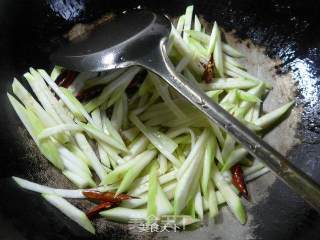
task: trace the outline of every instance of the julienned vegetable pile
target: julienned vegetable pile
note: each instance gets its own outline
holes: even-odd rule
[[[12,177],[23,188],[42,193],[43,197],[69,217],[90,232],[94,233],[95,229],[89,219],[100,216],[110,220],[126,222],[133,218],[143,219],[150,223],[166,216],[177,215],[177,224],[191,224],[202,219],[206,211],[212,219],[218,215],[221,207],[226,205],[242,225],[246,222],[246,212],[240,196],[248,198],[246,183],[270,171],[259,161],[251,158],[245,149],[223,130],[208,120],[157,76],[139,67],[96,73],[78,73],[66,70],[56,66],[49,76],[45,70],[31,68],[24,77],[34,93],[35,97],[15,78],[12,85],[13,94],[8,94],[11,104],[42,154],[68,179],[78,188],[73,190],[49,188],[17,177]],[[221,31],[215,21],[210,35],[206,33],[197,15],[193,14],[193,6],[189,6],[173,28],[168,43],[169,56],[177,71],[185,76],[185,81],[195,81],[212,100],[217,102],[225,109],[259,135],[275,122],[292,106],[293,101],[271,112],[261,115],[260,109],[264,98],[271,86],[248,73],[236,59],[243,57],[241,53],[221,40]],[[68,202],[68,198],[94,200],[97,206],[85,213]]]

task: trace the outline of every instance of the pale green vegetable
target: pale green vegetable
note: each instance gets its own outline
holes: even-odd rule
[[[241,147],[232,151],[226,159],[224,164],[221,170],[221,172],[228,170],[237,163],[244,159],[248,152],[247,150]]]
[[[13,179],[23,188],[40,193],[51,194],[46,197],[58,202],[58,206],[70,217],[90,231],[94,230],[89,220],[62,199],[55,196],[84,199],[83,190],[108,191],[127,194],[136,197],[122,202],[114,208],[101,212],[101,216],[114,221],[125,222],[139,219],[152,226],[154,216],[162,223],[172,222],[172,217],[179,227],[194,223],[204,218],[204,213],[209,210],[209,217],[213,218],[218,215],[220,206],[225,203],[242,225],[246,222],[246,213],[237,189],[233,184],[230,168],[240,162],[246,181],[250,181],[270,171],[259,160],[246,158],[247,152],[232,136],[209,120],[158,76],[146,69],[146,75],[141,73],[144,79],[134,77],[143,69],[134,66],[126,69],[98,72],[83,72],[78,74],[71,85],[67,88],[60,87],[54,82],[63,69],[55,66],[50,76],[43,70],[36,71],[32,68],[24,75],[33,92],[29,92],[18,80],[14,79],[12,86],[15,97],[8,94],[8,98],[17,114],[41,152],[61,173],[65,177],[71,181],[78,189],[55,189],[17,178]],[[206,95],[253,131],[261,131],[275,123],[290,109],[292,102],[260,117],[264,97],[272,86],[250,73],[236,58],[243,57],[240,52],[225,42],[223,31],[215,21],[210,34],[205,33],[206,27],[195,13],[193,6],[188,6],[183,16],[178,18],[177,27],[173,26],[167,44],[167,51],[176,72],[205,91]],[[103,91],[87,102],[79,102],[76,97],[79,92],[98,85],[102,85]],[[203,73],[211,56],[214,62],[214,75],[209,83],[204,81]],[[133,78],[138,81],[131,85]]]
[[[231,211],[239,221],[241,224],[245,224],[246,220],[246,213],[243,205],[240,199],[235,193],[230,186],[224,179],[220,172],[218,170],[215,164],[216,163],[213,163],[212,172],[212,178],[217,187],[221,193],[221,194],[226,201]]]
[[[54,195],[48,194],[42,194],[43,198],[49,202],[51,204],[58,209],[64,214],[74,221],[86,230],[93,234],[95,234],[95,229],[88,218],[87,217],[84,212],[75,207],[63,198]]]
[[[147,212],[148,222],[149,224],[153,222],[156,219],[154,219],[157,215],[157,208],[156,199],[158,190],[157,171],[157,165],[155,164],[154,163],[149,174],[148,189],[148,193],[147,208]]]
[[[192,19],[193,11],[194,7],[191,5],[186,8],[185,17],[184,25],[183,40],[188,43],[188,37],[189,37],[187,32],[184,31],[189,30],[191,29]]]
[[[280,107],[275,110],[271,111],[271,112],[266,114],[254,121],[255,124],[260,127],[265,128],[269,126],[279,119],[284,114],[293,106],[294,102],[295,101],[292,101]]]
[[[214,186],[211,180],[210,180],[208,184],[208,201],[209,215],[212,219],[213,218],[218,215],[218,210],[219,212],[218,206],[219,200],[218,202],[216,191],[215,193]]]
[[[219,74],[219,76],[224,77],[224,65],[221,40],[221,35],[220,31],[217,26],[216,37],[214,47],[213,57],[215,66]],[[210,48],[210,45],[209,46]]]
[[[133,164],[126,174],[124,175],[123,179],[120,184],[119,188],[117,190],[117,194],[124,192],[128,189],[131,184],[145,167],[146,167],[155,156],[156,155],[156,151],[152,150],[148,150],[139,155],[138,154],[139,158],[135,158],[137,159],[133,162]]]
[[[186,205],[188,201],[193,198],[197,187],[199,183],[199,178],[203,161],[203,155],[205,149],[203,143],[199,148],[195,157],[191,159],[189,164],[185,164],[187,160],[185,162],[179,171],[179,180],[176,189],[174,199],[174,210],[175,214],[180,214],[183,209]],[[209,130],[203,130],[202,137],[203,141],[206,141],[209,135]],[[186,166],[182,172],[181,169],[185,166]],[[198,140],[198,142],[203,142],[200,140]],[[190,153],[189,157],[192,154]]]
[[[175,156],[171,154],[174,149],[176,144],[170,138],[166,137],[163,137],[166,135],[159,135],[159,132],[152,131],[151,129],[146,126],[140,121],[136,115],[132,114],[128,117],[132,122],[149,140],[162,154],[176,166],[180,166],[180,162],[179,161]],[[172,148],[168,150],[167,146],[172,146]]]
[[[210,180],[211,172],[212,166],[211,168],[212,162],[213,160],[214,162],[214,158],[216,151],[217,144],[215,136],[211,135],[208,141],[205,149],[203,166],[203,170],[201,179],[201,183],[202,191],[205,196],[208,194],[208,185]]]

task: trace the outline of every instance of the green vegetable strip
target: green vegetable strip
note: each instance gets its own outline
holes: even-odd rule
[[[247,150],[241,147],[234,150],[233,150],[227,158],[221,170],[221,172],[228,170],[237,163],[244,159],[247,154],[248,154]]]
[[[196,212],[199,218],[199,219],[203,220],[203,211],[204,213],[203,207],[202,194],[201,196],[200,187],[195,196],[194,204],[195,208],[195,212]]]
[[[182,177],[185,173],[185,171],[193,164],[191,163],[195,161],[194,159],[197,159],[199,155],[200,155],[202,150],[204,151],[204,147],[207,140],[208,140],[209,134],[209,130],[205,129],[207,130],[203,131],[201,135],[198,139],[195,145],[191,150],[191,151],[181,167],[179,168],[178,177],[178,178]]]
[[[87,81],[85,81],[85,85],[84,88],[86,89],[94,86],[101,85],[105,85],[109,83],[117,78],[123,73],[124,73],[125,69],[119,69],[112,71],[112,73],[111,74],[107,74],[103,76],[94,78],[95,79],[87,79]]]
[[[234,192],[230,186],[224,179],[220,172],[218,170],[214,162],[212,164],[212,178],[217,187],[221,193],[221,194],[226,201],[232,213],[234,214],[241,224],[245,224],[246,220],[246,213],[243,205],[240,199]]]
[[[224,77],[224,68],[223,63],[224,65],[223,56],[221,42],[221,34],[219,28],[216,33],[216,36],[214,48],[214,63],[217,70],[219,74],[219,76]]]
[[[195,157],[189,161],[189,164],[184,164],[188,161],[187,159],[179,170],[179,180],[176,189],[174,199],[174,213],[179,215],[186,205],[188,201],[193,198],[197,187],[199,183],[199,178],[202,165],[204,150],[204,144],[201,144],[198,149],[197,153]],[[202,134],[202,139],[198,140],[196,144],[204,142],[208,139],[209,134],[209,130],[204,130]],[[186,166],[182,172],[181,169],[185,166]],[[189,156],[192,154],[190,152]],[[196,146],[193,148],[196,149]]]
[[[256,86],[257,84],[258,86],[258,82],[250,81],[252,80],[247,80],[243,78],[232,78],[228,79],[219,79],[209,84],[201,84],[201,86],[203,89],[204,90],[217,90],[222,89],[226,90],[233,89],[248,89]]]
[[[149,224],[153,222],[156,219],[154,219],[157,215],[157,210],[156,199],[158,190],[157,171],[157,165],[155,164],[154,163],[149,174],[148,191],[147,211],[148,222]]]
[[[89,219],[87,217],[82,211],[75,207],[63,198],[54,195],[46,194],[42,194],[43,197],[51,204],[58,209],[63,213],[82,227],[88,231],[93,234],[95,234],[95,230]]]
[[[275,122],[293,106],[294,102],[295,101],[292,101],[276,109],[271,112],[266,114],[254,121],[255,124],[260,127],[265,128],[269,126],[273,123]]]
[[[175,156],[171,154],[171,152],[166,149],[165,144],[165,143],[161,141],[158,136],[153,133],[155,132],[151,132],[149,128],[142,123],[137,117],[136,115],[132,114],[128,117],[131,121],[149,140],[162,154],[176,166],[178,167],[181,165],[179,161]]]
[[[25,73],[24,76],[27,80],[30,86],[40,102],[43,107],[48,113],[53,120],[57,123],[63,123],[60,117],[59,113],[56,112],[51,100],[43,88],[39,87],[39,85],[33,76],[29,73]]]
[[[176,29],[179,34],[181,34],[183,30],[185,21],[185,15],[183,15],[179,17]]]
[[[19,99],[22,103],[36,114],[46,126],[47,127],[51,127],[56,125],[57,123],[42,107],[32,96],[22,85],[15,77],[14,80],[12,84],[12,88],[13,92]]]
[[[214,22],[214,23],[211,34],[210,39],[208,43],[208,48],[207,52],[208,54],[206,55],[210,56],[213,53],[217,39],[218,31],[219,31],[218,26],[216,22]]]
[[[75,138],[80,148],[87,157],[90,163],[90,164],[97,174],[101,181],[103,181],[106,176],[106,173],[103,167],[92,148],[84,135],[79,133],[75,133]]]
[[[214,186],[211,180],[211,178],[208,183],[208,203],[209,213],[209,217],[213,218],[218,215],[218,210],[219,212],[218,206],[218,202],[217,195],[214,189]]]
[[[245,181],[251,181],[257,178],[262,176],[270,171],[270,169],[266,167],[263,167],[263,168],[253,173],[246,176],[245,177]]]
[[[179,118],[185,118],[186,116],[180,108],[178,108],[172,100],[169,92],[168,89],[169,86],[167,84],[159,82],[162,80],[159,77],[154,74],[152,74],[151,73],[150,78],[159,94],[162,98],[166,104],[169,109]]]
[[[192,6],[188,6],[186,9],[185,15],[184,30],[183,35],[183,39],[187,44],[188,42],[189,34],[186,32],[184,31],[189,30],[191,29],[192,19],[193,11],[194,7]]]
[[[208,186],[210,179],[211,173],[211,169],[212,161],[214,161],[214,158],[216,151],[217,144],[215,136],[214,136],[211,134],[207,143],[204,155],[203,172],[202,171],[201,183],[202,191],[205,196],[208,194]]]
[[[85,109],[89,112],[93,111],[96,108],[100,106],[108,100],[113,92],[120,87],[124,85],[127,85],[140,70],[140,68],[138,67],[131,67],[122,74],[120,76],[105,87],[100,95],[89,102],[85,105]]]
[[[37,138],[39,139],[37,140],[42,140],[49,137],[54,136],[57,134],[65,132],[71,132],[82,131],[82,128],[76,124],[60,124],[53,127],[46,128],[42,131],[39,134]]]
[[[60,89],[56,84],[45,71],[40,69],[41,70],[38,70],[40,74],[46,82],[55,92],[69,109],[70,109],[71,112],[75,114],[75,116],[79,118],[79,120],[82,120],[82,117],[92,124],[93,124],[93,122],[91,118],[82,105],[70,92],[63,90]]]
[[[167,172],[168,168],[167,160],[165,156],[163,154],[159,154],[158,157],[157,161],[158,159],[159,168],[159,173],[161,174],[165,174]]]
[[[123,193],[123,192],[127,191],[131,184],[136,178],[139,174],[151,161],[155,156],[156,155],[156,151],[152,150],[150,151],[146,151],[143,153],[137,156],[137,157],[140,156],[141,157],[136,159],[136,160],[129,170],[125,175],[123,179],[120,184],[119,188],[117,190],[117,194]]]
[[[199,19],[197,15],[195,13],[194,18],[194,30],[200,32],[201,32],[201,24]]]
[[[235,146],[235,142],[234,138],[230,135],[227,135],[225,142],[223,146],[221,154],[222,156],[223,162],[226,162],[227,157],[228,157],[234,148]]]

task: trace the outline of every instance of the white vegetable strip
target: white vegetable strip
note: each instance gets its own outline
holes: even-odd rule
[[[122,131],[121,130],[121,134],[123,137],[131,142],[136,138],[136,135],[137,137],[139,133],[139,129],[135,127],[133,127],[126,130]]]
[[[185,42],[189,42],[188,41],[189,34],[186,32],[184,31],[189,30],[191,29],[192,19],[193,11],[194,7],[193,6],[189,6],[186,8],[185,17],[184,30],[183,35],[183,39]]]
[[[265,167],[263,167],[263,168],[253,173],[246,176],[245,177],[245,181],[251,181],[269,172],[270,170],[269,168]]]
[[[199,19],[197,15],[195,13],[194,18],[194,30],[200,32],[201,30],[201,24]]]
[[[35,183],[18,177],[12,177],[15,182],[21,187],[28,190],[40,193],[51,194],[59,196],[65,198],[74,198],[83,199],[87,198],[81,193],[84,191],[102,191],[100,192],[110,191],[114,190],[116,187],[111,185],[109,186],[104,186],[96,188],[86,189],[61,189],[53,188]]]
[[[216,22],[214,22],[214,23],[211,34],[210,39],[208,43],[208,48],[207,52],[209,56],[213,53],[217,39],[218,35],[218,30],[219,32],[218,26]]]
[[[287,110],[295,103],[292,101],[280,107],[275,110],[271,111],[271,112],[266,114],[259,118],[254,122],[256,125],[261,127],[264,128],[270,125],[280,118],[283,114],[287,112]]]
[[[180,34],[182,33],[185,21],[185,15],[183,15],[179,17],[176,29],[179,34]]]
[[[224,77],[224,65],[222,49],[221,42],[221,35],[220,31],[217,26],[215,43],[214,47],[214,51],[213,55],[214,61],[215,66],[219,74],[219,76]]]
[[[134,163],[134,164],[125,175],[123,179],[120,184],[119,188],[117,190],[117,194],[127,191],[130,185],[136,178],[140,173],[151,161],[156,155],[156,151],[152,150],[150,151],[145,151],[144,153],[140,154],[140,158],[137,159]]]
[[[254,87],[259,84],[257,83],[259,82],[243,79],[245,78],[223,78],[225,79],[220,79],[216,80],[211,83],[207,84],[201,84],[202,88],[205,90],[217,90],[222,89],[226,90],[231,89],[237,89],[235,88],[242,89],[246,89]]]
[[[143,124],[138,118],[136,115],[132,114],[130,114],[129,118],[132,122],[149,140],[162,154],[176,166],[180,166],[180,162],[179,161],[176,157],[172,155],[170,151],[168,151],[166,146],[165,144],[158,136],[154,135],[154,133],[150,131],[148,127]]]
[[[159,154],[158,157],[158,158],[159,170],[160,175],[163,174],[165,174],[167,172],[168,168],[167,160],[165,156],[163,154]]]
[[[93,126],[94,125],[84,124],[79,122],[78,125],[82,127],[86,132],[90,134],[95,138],[115,148],[125,152],[127,151],[127,149],[125,145],[119,142],[113,138],[99,130],[99,129]]]
[[[234,214],[241,224],[244,224],[246,221],[246,213],[244,208],[240,199],[234,192],[230,186],[224,179],[220,172],[218,170],[214,162],[211,164],[213,165],[212,172],[212,178],[217,187],[221,193],[221,194],[226,201],[229,207],[233,214]]]
[[[140,68],[138,67],[131,67],[123,73],[120,76],[105,87],[100,95],[96,98],[92,100],[88,103],[85,105],[85,109],[89,112],[93,111],[96,108],[105,103],[114,91],[123,85],[127,85],[140,70]]]
[[[146,178],[144,178],[139,181],[139,179],[138,179],[134,182],[133,186],[137,186],[132,188],[131,188],[129,192],[128,193],[129,195],[138,196],[144,193],[148,190],[148,182],[143,180],[148,180],[147,176]],[[159,177],[159,183],[160,185],[165,184],[171,181],[176,179],[176,170],[174,170],[170,172]]]
[[[154,74],[151,74],[151,78],[150,78],[153,83],[159,94],[162,98],[166,104],[169,109],[179,118],[184,118],[186,117],[182,110],[175,105],[174,101],[172,101],[170,94],[168,90],[168,85],[160,82],[161,80],[159,77]]]
[[[85,88],[89,88],[98,85],[105,85],[119,77],[123,72],[124,74],[125,69],[119,69],[112,71],[112,73],[97,77],[93,79],[87,79],[87,81],[85,81]]]
[[[95,234],[95,230],[93,226],[90,221],[85,214],[85,213],[80,210],[61,197],[49,194],[42,194],[43,197],[51,204],[58,209],[64,214],[88,231],[93,234]]]
[[[12,88],[14,93],[24,105],[33,111],[46,126],[47,127],[51,127],[56,125],[57,123],[42,107],[32,96],[22,85],[15,77],[14,80],[12,84]]]
[[[203,168],[201,180],[201,185],[202,191],[205,196],[207,196],[208,192],[208,185],[210,180],[211,172],[212,166],[211,168],[212,162],[213,160],[214,162],[214,157],[216,152],[217,144],[216,137],[211,134],[207,143],[205,150],[203,164]]]
[[[187,159],[179,170],[179,180],[176,189],[174,199],[174,210],[175,214],[179,214],[184,208],[189,200],[193,198],[199,184],[199,180],[201,169],[203,164],[204,144],[200,145],[198,149],[196,145],[192,151],[197,148],[197,155],[196,155],[190,160],[188,164],[184,164],[189,160]],[[205,129],[196,144],[201,143],[206,141],[209,135],[209,131]],[[184,167],[183,172],[181,169]],[[191,154],[190,152],[188,159]]]
[[[206,131],[204,131],[198,139],[195,145],[191,150],[187,158],[179,170],[178,174],[178,178],[180,178],[184,175],[186,170],[191,166],[192,162],[194,162],[202,152],[204,149],[205,144],[208,139],[209,133],[207,129]]]
[[[70,111],[74,113],[78,113],[82,115],[86,120],[92,124],[94,124],[91,118],[88,113],[84,109],[81,104],[76,104],[68,98],[65,94],[56,84],[44,70],[40,69],[38,71],[43,78],[46,82],[55,92],[69,109],[70,109]],[[81,105],[81,107],[79,107],[80,105]]]
[[[199,218],[199,219],[203,220],[203,216],[204,212],[203,207],[202,195],[201,197],[200,187],[195,196],[195,211],[197,214]]]
[[[78,144],[80,148],[87,157],[90,162],[90,164],[97,174],[101,181],[103,181],[106,176],[106,173],[102,165],[98,159],[95,153],[84,135],[79,133],[76,133],[75,137]]]
[[[38,136],[38,140],[40,140],[53,136],[57,134],[72,131],[70,132],[77,131],[81,131],[84,129],[76,124],[60,124],[53,127],[46,128],[42,131],[41,132]]]
[[[64,170],[63,169],[62,174],[66,177],[74,184],[79,188],[85,188],[89,186],[90,186],[90,181],[86,178],[88,177],[84,177],[72,171],[68,170]]]
[[[39,85],[33,76],[29,73],[25,73],[24,76],[27,80],[30,86],[40,102],[43,107],[50,115],[53,120],[57,123],[62,123],[62,121],[59,116],[60,116],[58,112],[55,111],[54,104],[52,104],[51,98],[47,95],[46,94],[44,88],[40,87],[39,86]]]

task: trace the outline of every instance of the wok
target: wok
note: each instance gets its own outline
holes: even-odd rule
[[[9,103],[6,96],[14,76],[20,76],[31,66],[50,69],[49,54],[64,41],[63,36],[75,23],[94,21],[107,12],[117,12],[140,6],[172,16],[181,15],[187,5],[194,4],[196,11],[209,21],[217,21],[227,32],[234,31],[233,35],[248,52],[258,50],[269,56],[276,64],[272,65],[273,78],[279,81],[292,81],[293,88],[284,88],[276,94],[293,94],[297,104],[295,108],[297,127],[290,126],[290,122],[280,131],[276,129],[274,134],[269,137],[269,142],[276,147],[301,169],[320,183],[320,102],[320,35],[319,20],[320,2],[311,0],[301,1],[262,1],[246,0],[184,1],[180,0],[162,1],[124,1],[50,0],[46,1],[2,0],[0,4],[0,83],[2,114],[0,121],[1,130],[0,141],[0,239],[137,239],[141,238],[198,239],[269,239],[278,240],[318,239],[318,229],[320,225],[320,217],[282,183],[269,174],[248,186],[252,196],[251,202],[246,203],[249,214],[249,222],[244,227],[235,222],[227,211],[219,217],[216,224],[206,222],[198,228],[181,233],[137,233],[120,224],[103,221],[97,222],[98,234],[94,236],[89,235],[55,209],[43,201],[41,196],[19,189],[9,177],[13,175],[23,177],[42,183],[48,183],[54,175],[45,163],[39,159],[21,129],[21,124]]]

